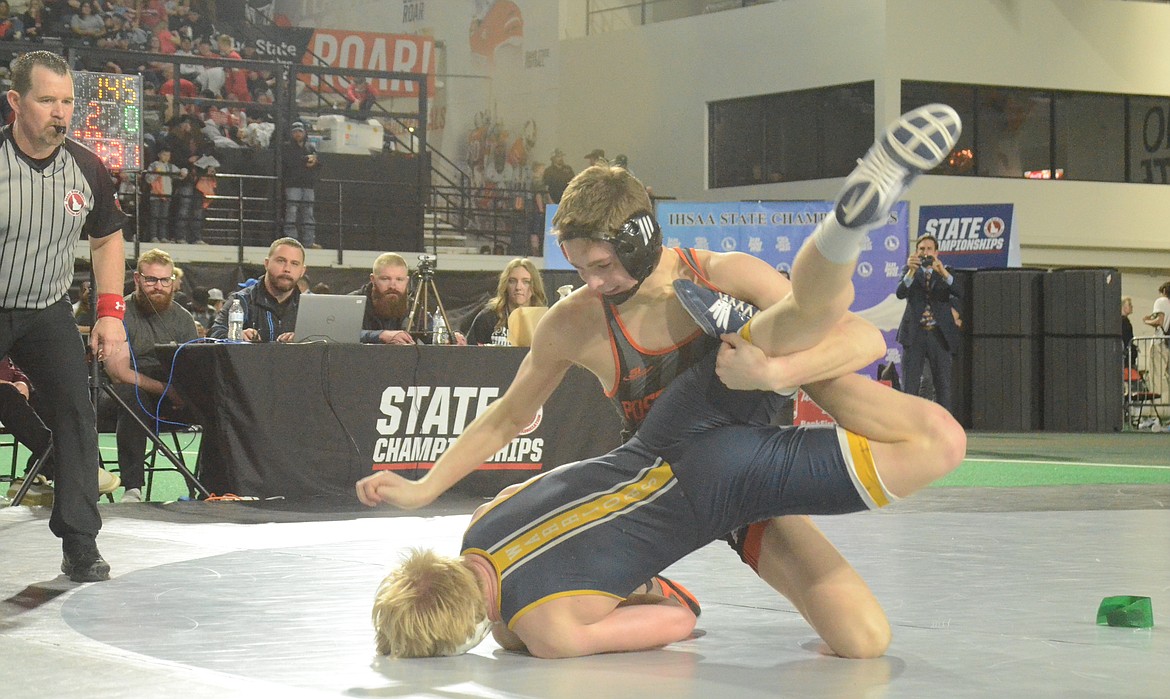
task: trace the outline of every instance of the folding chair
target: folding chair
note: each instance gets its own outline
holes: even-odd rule
[[[149,501],[151,496],[154,473],[169,471],[183,473],[184,469],[198,478],[198,463],[194,469],[188,468],[182,444],[180,442],[180,435],[199,435],[202,431],[202,427],[198,425],[190,425],[181,429],[162,430],[158,436],[160,440],[169,435],[173,454],[177,457],[180,464],[171,463],[165,453],[161,454],[164,461],[163,465],[157,463],[160,453],[159,443],[149,444],[144,463],[145,485],[144,500]],[[190,497],[196,497],[197,490],[190,480],[186,480],[188,491]],[[191,442],[195,441],[192,436]]]
[[[1123,368],[1124,388],[1126,418],[1133,427],[1138,428],[1145,408],[1149,408],[1161,424],[1162,418],[1158,406],[1162,394],[1149,390],[1143,372],[1128,366]]]
[[[12,500],[11,505],[13,507],[19,506],[30,488],[33,484],[43,465],[52,452],[53,446],[51,438],[47,445],[41,453],[30,466],[26,474],[22,485]]]

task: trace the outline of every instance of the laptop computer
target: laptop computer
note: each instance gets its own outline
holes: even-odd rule
[[[312,342],[359,343],[366,299],[364,295],[301,294],[294,332],[294,342]]]

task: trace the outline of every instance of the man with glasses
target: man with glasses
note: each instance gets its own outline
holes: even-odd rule
[[[135,290],[126,297],[125,325],[130,351],[106,362],[106,372],[117,385],[115,390],[138,418],[157,432],[160,420],[183,420],[183,401],[169,381],[170,367],[162,363],[154,351],[157,344],[182,344],[199,336],[191,313],[174,301],[176,282],[173,261],[168,252],[155,248],[140,255],[134,275]],[[123,411],[118,414],[116,433],[119,469],[125,488],[121,502],[141,502],[144,482],[144,460],[147,436],[134,416]]]

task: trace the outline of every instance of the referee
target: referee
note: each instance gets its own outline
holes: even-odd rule
[[[37,50],[20,55],[11,66],[12,89],[6,93],[16,121],[0,130],[0,200],[6,203],[0,214],[0,357],[7,353],[25,371],[41,394],[45,421],[52,431],[55,454],[55,498],[49,527],[63,544],[62,572],[77,583],[108,580],[110,567],[99,552],[95,541],[102,522],[97,508],[99,459],[95,415],[88,393],[88,373],[83,345],[74,321],[67,292],[72,280],[76,241],[85,234],[89,239],[97,293],[97,318],[90,334],[90,346],[100,361],[126,352],[123,316],[124,253],[121,229],[126,219],[115,203],[115,192],[109,173],[94,153],[65,136],[74,111],[73,81],[67,63],[57,54]]]

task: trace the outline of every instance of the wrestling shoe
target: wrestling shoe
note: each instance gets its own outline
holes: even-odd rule
[[[102,557],[95,546],[90,550],[72,554],[64,553],[61,567],[61,571],[74,582],[82,583],[106,581],[110,578],[110,566]]]
[[[723,293],[702,287],[687,279],[678,279],[673,282],[676,294],[684,308],[692,318],[706,334],[718,338],[721,334],[737,332],[760,310],[753,305]]]
[[[945,104],[931,104],[907,112],[887,128],[863,158],[858,160],[858,166],[848,177],[836,203],[835,214],[839,223],[846,228],[858,228],[880,224],[887,218],[890,209],[917,176],[941,164],[956,143],[961,131],[961,120],[955,110]]]
[[[663,576],[657,575],[652,578],[652,582],[655,582],[661,589],[660,595],[668,599],[675,599],[688,608],[698,618],[701,614],[701,608],[699,603],[693,594],[682,585]]]

